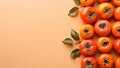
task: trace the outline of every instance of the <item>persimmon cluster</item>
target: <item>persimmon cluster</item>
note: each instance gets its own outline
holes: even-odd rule
[[[95,2],[95,0],[80,0],[81,5],[83,6],[80,11],[80,16],[83,21],[85,24],[81,27],[80,31],[80,35],[83,39],[79,45],[79,49],[82,55],[83,54],[85,56],[82,61],[81,64],[81,68],[97,68],[99,66],[101,68],[112,68],[112,67],[116,68],[120,68],[120,57],[119,57],[115,60],[113,56],[109,53],[112,51],[113,48],[115,50],[116,54],[120,55],[120,1],[118,0],[111,0],[113,1],[107,0],[97,0],[98,2],[98,6],[96,7],[93,6]],[[101,53],[96,60],[96,58],[94,58],[94,56],[97,52],[97,50]],[[98,36],[97,41],[93,40],[93,38],[95,34]],[[115,39],[114,41],[110,36],[111,35],[116,38]],[[112,18],[114,21],[115,22],[111,21]],[[115,62],[115,66],[114,64]]]

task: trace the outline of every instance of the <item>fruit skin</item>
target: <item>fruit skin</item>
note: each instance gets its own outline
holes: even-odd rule
[[[106,2],[110,0],[99,0],[97,1],[101,3]]]
[[[96,21],[98,17],[98,13],[96,9],[93,7],[85,7],[81,9],[80,12],[80,16],[84,22],[84,23],[88,24],[92,24]]]
[[[80,0],[81,5],[84,6],[90,6],[94,4],[95,0],[86,0],[88,1],[84,0]]]
[[[113,4],[116,6],[120,6],[120,1],[118,0],[112,0]]]
[[[115,62],[115,68],[120,68],[120,57],[118,57]]]
[[[113,16],[114,10],[114,8],[112,4],[110,3],[104,2],[106,3],[102,3],[98,5],[98,12],[101,18],[104,19],[109,19]]]
[[[98,58],[98,63],[100,67],[101,68],[112,68],[112,67],[114,63],[114,59],[112,55],[110,54],[101,54]],[[105,63],[106,61],[106,65]]]
[[[109,53],[111,50],[113,46],[113,44],[111,38],[107,37],[101,37],[99,38],[98,39],[97,44],[98,50],[102,53]]]
[[[94,26],[94,29],[97,35],[102,36],[108,36],[110,34],[111,30],[111,25],[109,21],[105,20],[100,20],[96,22]]]
[[[81,41],[80,46],[79,44],[79,48],[81,52],[81,54],[83,54],[85,56],[91,56],[95,54],[97,49],[97,47],[94,41],[95,40],[89,39],[87,40],[85,40]]]
[[[81,64],[81,68],[87,68],[86,65],[87,65],[86,62],[92,62],[93,65],[94,63],[94,67],[91,68],[97,68],[97,60],[93,57],[86,57],[82,59]],[[89,68],[89,67],[88,66],[88,68]]]
[[[116,39],[113,44],[115,52],[116,51],[119,55],[120,53],[120,39]]]
[[[80,30],[80,34],[82,38],[87,39],[92,38],[94,34],[94,30],[93,26],[89,24],[86,24],[82,26]]]
[[[114,12],[114,18],[119,21],[120,21],[120,7],[117,7]]]
[[[120,21],[116,21],[118,22],[114,22],[112,26],[112,32],[113,36],[117,37],[115,38],[120,38]]]

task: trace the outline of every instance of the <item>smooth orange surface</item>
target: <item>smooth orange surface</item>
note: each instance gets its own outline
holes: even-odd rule
[[[70,37],[70,33],[71,29],[75,29],[78,33],[79,31],[79,30],[82,25],[80,25],[82,22],[79,16],[75,17],[71,17],[67,16],[68,14],[68,12],[72,7],[77,6],[73,1],[74,0],[0,0],[0,68],[80,68],[80,58],[78,58],[74,60],[69,57],[70,54],[72,50],[78,47],[79,46],[70,47],[62,44],[61,42],[64,38],[69,37]]]

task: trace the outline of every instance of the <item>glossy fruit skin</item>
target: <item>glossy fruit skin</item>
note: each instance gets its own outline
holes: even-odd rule
[[[84,22],[84,23],[88,24],[92,24],[96,21],[98,17],[98,13],[96,9],[93,7],[86,7],[82,8],[82,10],[80,12],[80,16]]]
[[[99,0],[97,1],[101,3],[106,2],[110,0]]]
[[[93,57],[86,57],[82,59],[81,64],[81,68],[86,68],[87,63],[85,63],[89,61],[90,62],[95,66],[92,68],[97,68],[97,60]]]
[[[113,44],[114,49],[119,55],[120,53],[120,39],[116,39]]]
[[[88,24],[86,24],[82,26],[80,30],[80,36],[85,39],[89,39],[93,37],[94,33],[94,29],[92,25]]]
[[[81,5],[84,6],[90,6],[94,4],[95,0],[86,0],[88,1],[84,0],[80,0]]]
[[[112,4],[110,3],[104,2],[106,3],[102,3],[98,5],[98,12],[101,18],[107,20],[105,19],[109,19],[113,16],[114,10],[114,8]]]
[[[113,4],[116,6],[120,6],[120,1],[118,0],[112,0]]]
[[[79,48],[81,52],[81,54],[83,54],[85,56],[91,56],[95,54],[97,49],[97,47],[94,41],[95,40],[89,39],[81,41],[80,46],[79,44]]]
[[[112,68],[112,67],[114,63],[114,59],[112,55],[110,54],[101,54],[98,58],[98,63],[100,67],[101,68]],[[110,62],[106,64],[103,63],[107,62],[108,60]],[[107,61],[106,61],[106,60],[107,60]]]
[[[113,44],[111,38],[107,37],[101,37],[99,38],[98,39],[97,44],[98,50],[102,53],[109,53],[111,50],[113,46]]]
[[[120,68],[120,57],[118,57],[115,62],[115,68]]]
[[[114,24],[112,26],[112,32],[113,36],[117,37],[115,38],[120,38],[120,21],[116,21],[118,22],[114,22]]]
[[[94,29],[97,35],[100,36],[108,36],[110,34],[111,30],[111,25],[109,21],[105,20],[100,20],[96,22],[94,26]]]
[[[120,21],[120,7],[117,7],[114,12],[114,18],[119,21]]]

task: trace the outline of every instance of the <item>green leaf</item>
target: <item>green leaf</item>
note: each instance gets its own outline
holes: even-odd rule
[[[74,0],[74,2],[78,5],[80,5],[80,0]]]
[[[76,16],[79,10],[79,8],[77,7],[73,7],[69,12],[68,16]]]
[[[73,45],[73,40],[69,38],[66,38],[62,41],[64,44]]]
[[[75,30],[71,29],[71,35],[74,40],[79,41],[80,39],[79,40],[79,35]]]
[[[80,50],[78,49],[76,49],[72,51],[70,56],[72,56],[70,57],[74,59],[80,56]]]

